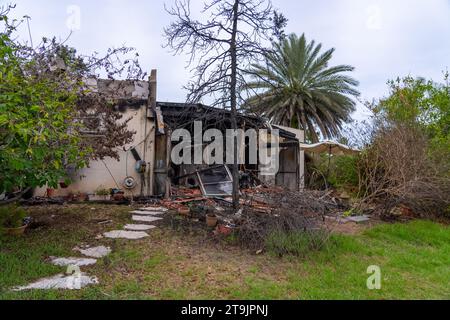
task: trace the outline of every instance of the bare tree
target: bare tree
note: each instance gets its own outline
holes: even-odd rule
[[[189,103],[200,103],[205,97],[213,101],[209,104],[214,107],[230,108],[232,129],[237,129],[238,106],[245,100],[240,89],[245,87],[248,65],[264,58],[267,49],[266,44],[270,43],[273,37],[284,37],[283,29],[287,21],[285,17],[274,10],[269,0],[211,0],[205,2],[201,15],[205,17],[204,21],[196,20],[191,13],[189,1],[176,1],[173,8],[165,10],[176,19],[164,31],[167,42],[166,46],[172,49],[175,54],[185,53],[190,56],[189,66],[195,65],[192,69],[194,76],[187,86],[188,92],[187,99]],[[233,183],[233,203],[236,208],[239,204],[239,180],[237,146],[235,141],[233,149],[234,159],[232,167]]]

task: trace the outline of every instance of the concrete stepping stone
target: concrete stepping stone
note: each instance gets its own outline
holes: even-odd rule
[[[142,211],[137,210],[129,212],[133,214],[144,215],[160,215],[164,214],[164,212],[152,211]]]
[[[139,210],[144,211],[149,211],[164,212],[168,211],[168,209],[163,207],[142,207],[144,208],[140,208]]]
[[[70,257],[68,258],[50,257],[52,265],[63,266],[79,266],[77,267],[92,265],[96,263],[98,259],[84,258]]]
[[[109,232],[103,233],[106,238],[118,239],[118,238],[135,240],[150,236],[146,232],[140,231],[132,231],[118,230],[114,230]]]
[[[146,222],[154,222],[160,220],[162,220],[162,218],[150,216],[145,216],[133,215],[132,218],[133,221]]]
[[[101,258],[106,256],[111,253],[111,248],[104,246],[98,246],[96,247],[88,247],[82,248],[76,247],[72,250],[77,251],[86,256],[96,258]]]
[[[154,228],[156,228],[157,227],[153,225],[139,224],[128,224],[124,226],[124,229],[128,230],[137,231],[145,231],[150,230]]]
[[[360,215],[362,216],[352,216],[347,218],[348,220],[359,224],[362,223],[368,222],[370,220],[369,216],[365,215]]]
[[[89,285],[99,283],[97,277],[92,277],[87,275],[83,273],[71,275],[58,274],[54,276],[40,279],[36,281],[25,286],[19,286],[12,289],[14,291],[20,291],[36,289],[48,290],[53,289],[57,289],[78,290]]]
[[[349,222],[351,221],[347,218],[343,217],[329,216],[325,216],[325,219],[337,222],[337,223],[344,224]]]

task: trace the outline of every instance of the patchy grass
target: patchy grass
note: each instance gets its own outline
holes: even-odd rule
[[[313,233],[297,232],[292,232],[288,233],[279,231],[275,231],[270,234],[267,240],[267,250],[272,253],[281,257],[282,256],[287,254],[305,258],[310,252],[321,248],[328,238],[330,234],[326,232],[324,233],[317,231]]]
[[[130,221],[129,206],[74,205],[70,206],[33,207],[27,209],[33,216],[47,222],[37,229],[29,230],[23,238],[0,238],[0,299],[450,299],[450,230],[448,226],[427,221],[417,221],[406,224],[382,224],[369,229],[358,235],[334,235],[323,251],[310,253],[304,257],[286,256],[282,258],[269,254],[256,255],[225,244],[207,242],[201,237],[183,235],[166,228],[152,230],[149,238],[135,241],[103,239],[93,240],[97,234],[120,227]],[[98,277],[101,284],[76,291],[50,290],[46,291],[13,292],[9,290],[13,286],[25,284],[38,278],[64,272],[64,268],[53,266],[45,262],[48,256],[74,256],[73,247],[82,243],[110,245],[114,252],[93,266],[82,268],[84,272]],[[366,286],[368,265],[379,265],[382,273],[382,290],[368,290]],[[108,224],[98,224],[103,219],[113,220]]]

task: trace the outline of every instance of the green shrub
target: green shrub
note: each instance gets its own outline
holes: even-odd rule
[[[347,156],[339,156],[335,157],[334,162],[334,170],[330,176],[334,179],[334,183],[336,187],[358,187],[359,179],[358,181],[357,160],[357,156],[351,156],[345,155]]]
[[[0,228],[18,228],[22,226],[23,224],[23,220],[26,216],[26,214],[25,210],[15,205],[9,205],[7,206],[0,206]]]
[[[107,189],[102,186],[100,186],[95,190],[95,194],[99,196],[107,196],[111,194],[111,191]]]
[[[319,172],[324,176],[320,179],[326,178],[327,186],[339,189],[345,189],[351,192],[357,190],[359,183],[358,170],[357,166],[358,160],[358,156],[352,155],[332,155],[330,160],[328,154],[324,154],[314,160],[313,166],[308,170],[315,170]]]

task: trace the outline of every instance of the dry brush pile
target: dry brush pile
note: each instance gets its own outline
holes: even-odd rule
[[[379,126],[375,133],[371,144],[361,154],[358,165],[360,198],[360,207],[375,206],[377,212],[384,216],[391,216],[407,212],[419,217],[441,216],[447,214],[450,204],[450,178],[448,174],[449,160],[438,156],[431,150],[427,136],[419,127],[398,123],[394,125]]]
[[[319,250],[325,245],[329,238],[333,229],[333,224],[325,222],[325,217],[343,209],[341,205],[328,192],[320,191],[304,191],[296,192],[284,190],[277,192],[261,190],[257,195],[258,199],[264,199],[270,209],[267,213],[252,206],[254,195],[247,195],[242,215],[237,223],[236,235],[238,243],[242,246],[254,250],[267,249],[280,255],[289,254],[302,255],[311,250]]]

